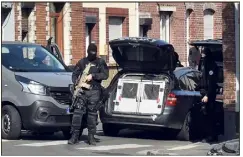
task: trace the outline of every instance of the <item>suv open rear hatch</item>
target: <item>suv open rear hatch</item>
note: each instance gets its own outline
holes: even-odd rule
[[[135,38],[129,37],[131,38],[126,38],[116,39],[109,42],[112,52],[113,57],[120,67],[125,71],[133,72],[156,73],[166,72],[170,71],[170,72],[174,71],[174,70],[176,66],[174,48],[172,45],[161,40],[156,40],[148,38]]]

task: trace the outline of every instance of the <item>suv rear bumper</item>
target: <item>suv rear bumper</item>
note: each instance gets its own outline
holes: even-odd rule
[[[70,127],[71,123],[71,115],[67,114],[65,109],[61,108],[58,107],[51,102],[47,101],[36,101],[31,105],[30,106],[18,107],[18,108],[20,112],[24,129],[29,130],[44,130],[48,129],[48,131],[53,130],[53,131],[57,131],[62,129],[66,129]]]
[[[157,116],[154,121],[152,117],[152,116],[132,115],[128,115],[114,114],[110,115],[104,112],[106,111],[102,110],[100,112],[101,123],[111,123],[120,125],[124,125],[130,127],[139,127],[143,126],[144,130],[145,129],[148,127],[164,128],[181,129],[182,125],[183,125],[184,119],[182,119],[174,113],[174,108],[167,108],[161,115],[157,115]]]

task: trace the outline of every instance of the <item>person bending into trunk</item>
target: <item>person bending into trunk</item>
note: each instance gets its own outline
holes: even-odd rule
[[[72,76],[72,80],[74,84],[77,84],[80,75],[82,75],[85,68],[91,62],[91,66],[89,70],[89,74],[86,78],[87,82],[90,86],[90,88],[89,89],[83,88],[82,90],[83,92],[78,94],[78,103],[76,103],[74,107],[74,111],[72,119],[71,129],[72,135],[68,142],[68,144],[73,144],[78,143],[79,139],[80,130],[82,123],[82,119],[83,115],[87,112],[87,116],[88,136],[88,142],[91,146],[97,144],[95,143],[94,134],[96,133],[97,115],[97,110],[92,109],[96,106],[100,99],[101,93],[101,84],[102,80],[106,80],[109,76],[109,73],[107,65],[103,59],[97,57],[97,48],[95,44],[91,43],[88,47],[87,54],[88,52],[88,56],[80,60],[79,60],[74,69]]]
[[[200,62],[199,67],[200,71],[202,72],[201,85],[202,102],[206,104],[206,114],[207,112],[206,118],[206,122],[207,126],[205,126],[206,132],[206,140],[209,142],[216,141],[218,140],[217,137],[215,126],[216,126],[215,117],[215,105],[216,95],[217,83],[218,69],[216,63],[213,58],[211,50],[208,48],[204,48],[202,52],[202,56],[204,59]]]

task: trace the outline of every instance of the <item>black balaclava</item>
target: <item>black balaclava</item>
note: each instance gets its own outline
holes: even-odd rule
[[[212,53],[210,49],[206,47],[205,47],[202,52],[205,56],[205,58],[212,60]]]
[[[95,44],[91,43],[88,47],[87,52],[88,53],[88,57],[87,57],[89,61],[92,61],[96,59],[97,55],[97,46]]]

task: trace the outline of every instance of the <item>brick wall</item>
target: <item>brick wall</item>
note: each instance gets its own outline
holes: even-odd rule
[[[36,43],[44,45],[46,45],[46,36],[48,33],[47,29],[46,31],[46,27],[48,24],[47,20],[46,22],[47,13],[46,11],[47,3],[41,3],[37,2],[36,5]]]
[[[150,13],[153,20],[152,23],[151,28],[148,30],[147,35],[148,37],[153,38],[160,38],[160,16],[158,11],[157,10],[157,4],[155,3],[140,3],[139,6],[139,12],[145,12]]]
[[[97,19],[96,23],[92,29],[91,32],[91,39],[93,42],[94,40],[97,46],[98,52],[99,55],[99,9],[97,8],[83,8],[83,13],[84,11],[83,17],[84,15],[83,19],[85,19],[85,16],[88,15],[93,15],[97,17]],[[85,42],[84,44],[84,50],[85,48]],[[85,38],[85,33],[84,35],[84,40]],[[84,52],[84,56],[85,54],[87,52]],[[84,26],[85,28],[85,23]]]
[[[175,49],[175,50],[179,55],[180,60],[181,62],[185,62],[187,61],[186,44],[186,20],[185,22],[186,12],[184,3],[176,3],[172,4],[172,3],[168,5],[175,6],[176,6],[176,11],[172,13],[171,18],[170,25],[171,23],[170,30],[170,42],[174,45]],[[165,3],[164,5],[166,5]]]
[[[184,3],[159,3],[160,6],[174,6],[176,7],[176,11],[171,13],[170,20],[170,43],[174,44],[175,49],[179,55],[182,62],[186,61],[186,44],[185,39],[186,35],[185,24],[185,7]],[[150,13],[152,18],[153,18],[153,22],[150,29],[148,31],[148,37],[155,38],[160,38],[160,14],[157,8],[158,8],[158,4],[156,3],[140,3],[139,8],[139,12],[145,12]]]
[[[204,7],[205,3],[194,3],[194,9],[190,15],[190,39],[193,40],[204,39],[204,17],[203,19],[204,13]],[[215,8],[210,8],[213,9],[215,11],[214,14],[214,38],[222,38],[222,3],[214,3]]]
[[[159,3],[160,6],[174,6],[176,7],[176,11],[171,14],[170,21],[170,42],[174,45],[175,49],[176,50],[180,57],[181,62],[187,62],[186,43],[186,8],[184,3]],[[204,37],[204,21],[203,17],[204,5],[206,3],[193,3],[194,7],[190,15],[189,19],[190,25],[189,31],[190,40],[194,40],[203,39]],[[153,22],[150,29],[148,31],[148,37],[155,38],[160,38],[160,15],[157,9],[159,4],[155,3],[140,3],[139,8],[139,12],[145,12],[150,13],[152,18],[153,18]],[[214,3],[215,7],[214,22],[214,37],[217,38],[222,38],[222,3]]]
[[[234,13],[234,3],[223,3],[222,6],[222,21],[223,41],[223,45],[224,69],[224,103],[227,107],[227,105],[235,104],[235,95],[236,87],[235,80],[236,64],[235,59],[236,61],[235,54],[235,32]]]
[[[72,47],[71,53],[72,55],[72,64],[76,64],[77,62],[78,61],[85,56],[85,45],[84,47],[85,40],[84,36],[85,36],[84,24],[85,22],[83,18],[83,12],[82,3],[80,2],[71,2],[71,23],[72,30],[71,28],[72,43],[71,41]]]
[[[203,13],[203,3],[194,3],[194,10],[191,12],[190,17],[190,40],[200,40],[204,38],[204,32],[203,27],[204,29]]]
[[[106,8],[106,42],[108,46],[109,38],[109,16],[125,17],[124,18],[122,25],[122,35],[123,37],[128,36],[129,36],[129,11],[128,9],[116,8]],[[109,56],[110,55],[108,51],[108,56]],[[108,58],[110,57],[108,57],[106,57]]]
[[[216,10],[214,16],[214,38],[217,38],[222,39],[222,3],[215,3],[216,7]]]

